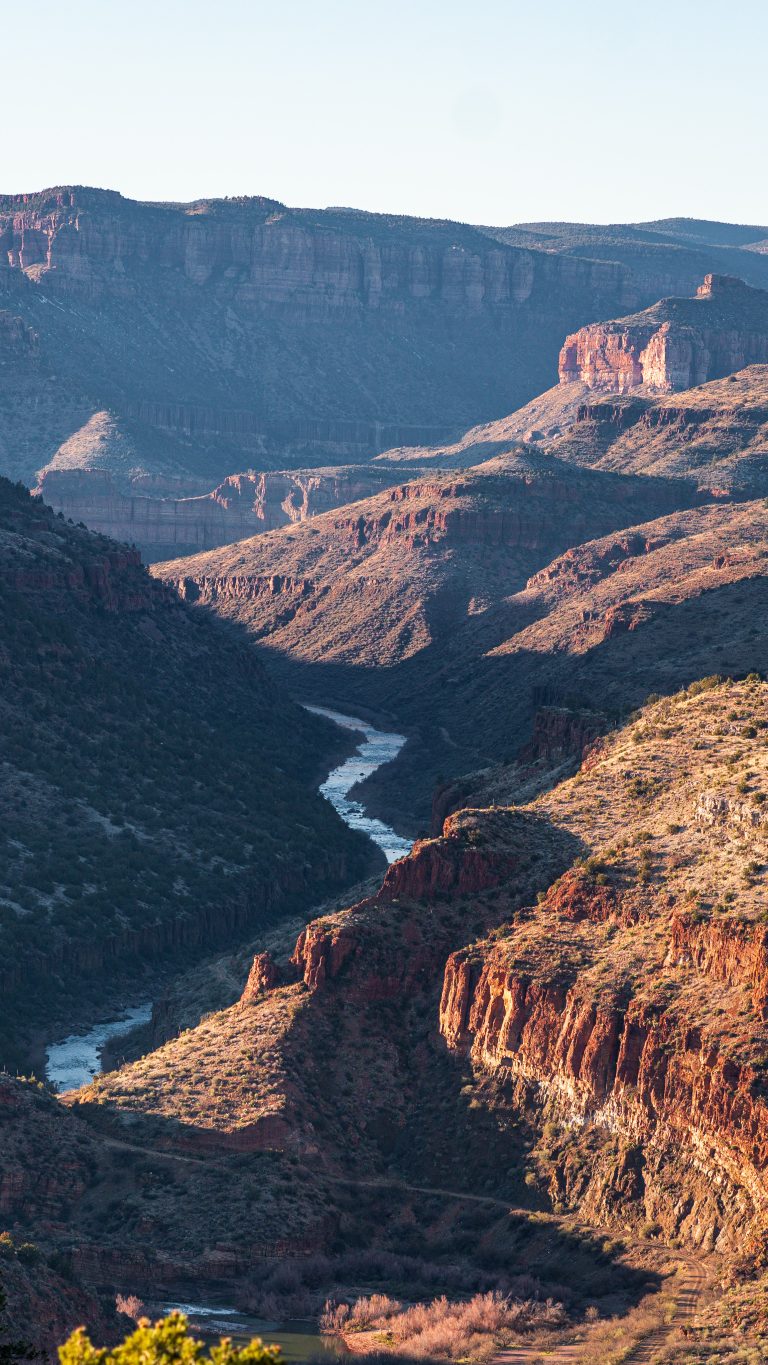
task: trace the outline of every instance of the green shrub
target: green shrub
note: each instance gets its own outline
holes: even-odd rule
[[[279,1365],[283,1357],[277,1346],[265,1346],[259,1337],[239,1348],[228,1338],[223,1338],[207,1352],[203,1342],[191,1335],[186,1317],[176,1311],[152,1324],[146,1319],[141,1320],[136,1330],[128,1335],[121,1344],[111,1348],[97,1348],[93,1346],[84,1328],[77,1329],[59,1349],[60,1365],[193,1365],[197,1363],[215,1365]]]

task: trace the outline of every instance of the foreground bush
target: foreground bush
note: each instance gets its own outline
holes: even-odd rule
[[[77,1329],[59,1349],[60,1365],[194,1365],[198,1362],[213,1365],[281,1365],[282,1359],[278,1346],[266,1346],[257,1337],[243,1347],[238,1347],[228,1338],[223,1338],[207,1352],[204,1343],[191,1335],[186,1317],[175,1312],[152,1324],[146,1319],[141,1320],[137,1328],[119,1345],[113,1348],[98,1348],[93,1345],[83,1328]]]
[[[487,1292],[464,1302],[450,1302],[444,1295],[428,1303],[405,1307],[398,1301],[380,1293],[357,1301],[352,1305],[327,1303],[321,1321],[321,1330],[330,1333],[348,1333],[365,1330],[382,1332],[382,1345],[395,1353],[416,1357],[447,1357],[452,1359],[489,1354],[497,1343],[516,1334],[565,1325],[563,1305],[551,1301],[517,1300],[495,1292]]]

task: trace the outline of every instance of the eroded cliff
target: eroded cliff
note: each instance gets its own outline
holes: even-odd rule
[[[751,288],[738,278],[708,274],[693,299],[666,298],[644,312],[624,319],[588,326],[566,339],[559,358],[560,384],[583,383],[589,388],[625,393],[637,388],[663,392],[686,389],[768,359],[768,292]]]

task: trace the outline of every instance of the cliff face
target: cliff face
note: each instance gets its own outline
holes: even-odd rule
[[[479,416],[507,410],[548,382],[562,333],[592,316],[610,315],[654,296],[638,295],[624,266],[511,248],[466,225],[385,216],[293,209],[259,198],[178,205],[139,204],[107,192],[70,188],[4,199],[0,206],[0,292],[22,328],[36,335],[33,403],[27,407],[28,446],[10,441],[19,414],[12,407],[0,426],[0,470],[30,482],[77,427],[56,420],[62,389],[68,406],[86,405],[82,422],[106,407],[138,425],[144,471],[208,476],[210,486],[236,470],[367,459],[391,446],[440,439]],[[1,452],[7,428],[8,454]]]
[[[37,280],[54,275],[58,289],[77,295],[100,294],[113,287],[114,276],[157,265],[178,272],[194,285],[204,286],[229,271],[238,299],[290,306],[307,314],[359,308],[401,310],[407,302],[431,298],[462,309],[479,310],[486,304],[526,303],[536,288],[556,283],[620,291],[628,272],[610,263],[568,259],[550,261],[538,253],[507,248],[466,227],[378,216],[290,210],[278,202],[256,197],[237,201],[211,201],[182,206],[151,206],[126,201],[118,194],[69,188],[7,202],[0,214],[0,246],[10,266]]]
[[[159,205],[135,203],[113,194],[75,186],[0,201],[0,302],[34,340],[34,354],[19,362],[26,381],[0,422],[0,470],[30,483],[81,425],[107,407],[136,426],[143,472],[208,479],[208,489],[235,471],[366,460],[390,447],[443,440],[472,423],[510,411],[552,382],[562,336],[595,318],[615,317],[652,303],[670,283],[668,265],[654,274],[646,262],[588,257],[505,244],[480,229],[453,223],[334,211],[295,210],[262,198]],[[680,250],[671,288],[684,293],[692,275],[686,251]],[[748,265],[763,264],[757,254],[742,252]]]
[[[216,548],[278,527],[302,521],[327,510],[371,495],[401,476],[383,466],[347,466],[336,469],[232,475],[208,494],[170,497],[162,479],[140,476],[129,480],[129,492],[124,491],[125,482],[104,469],[86,470],[57,468],[55,464],[41,475],[37,491],[57,512],[106,536],[136,544],[146,561],[167,559]]]
[[[607,739],[578,777],[540,799],[537,808],[589,839],[591,857],[553,884],[539,903],[488,944],[454,953],[445,967],[439,1025],[449,1047],[468,1052],[491,1104],[524,1112],[535,1127],[548,1123],[554,1135],[537,1147],[537,1175],[553,1197],[602,1216],[631,1202],[669,1234],[737,1251],[748,1235],[759,1240],[768,1228],[768,1099],[765,1088],[768,969],[762,887],[757,869],[768,827],[762,814],[763,746],[755,748],[749,796],[736,800],[721,746],[705,737],[715,731],[758,735],[765,722],[766,688],[756,682],[738,687],[711,686],[649,708],[634,731]],[[739,848],[757,856],[739,885]],[[612,1147],[609,1158],[599,1156],[601,1132]],[[699,771],[683,761],[692,751],[701,755]],[[746,814],[751,843],[742,844]]]
[[[583,383],[589,388],[624,393],[641,386],[651,391],[665,392],[690,388],[768,359],[768,293],[751,289],[741,280],[708,274],[694,300],[668,299],[643,313],[619,321],[589,326],[567,338],[559,357],[560,384]]]

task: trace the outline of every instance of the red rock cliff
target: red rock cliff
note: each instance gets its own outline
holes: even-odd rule
[[[559,356],[560,383],[582,382],[590,388],[622,393],[642,386],[657,391],[683,390],[768,359],[768,292],[752,289],[740,280],[708,274],[695,299],[667,299],[642,313],[622,320],[590,325],[567,337]]]

